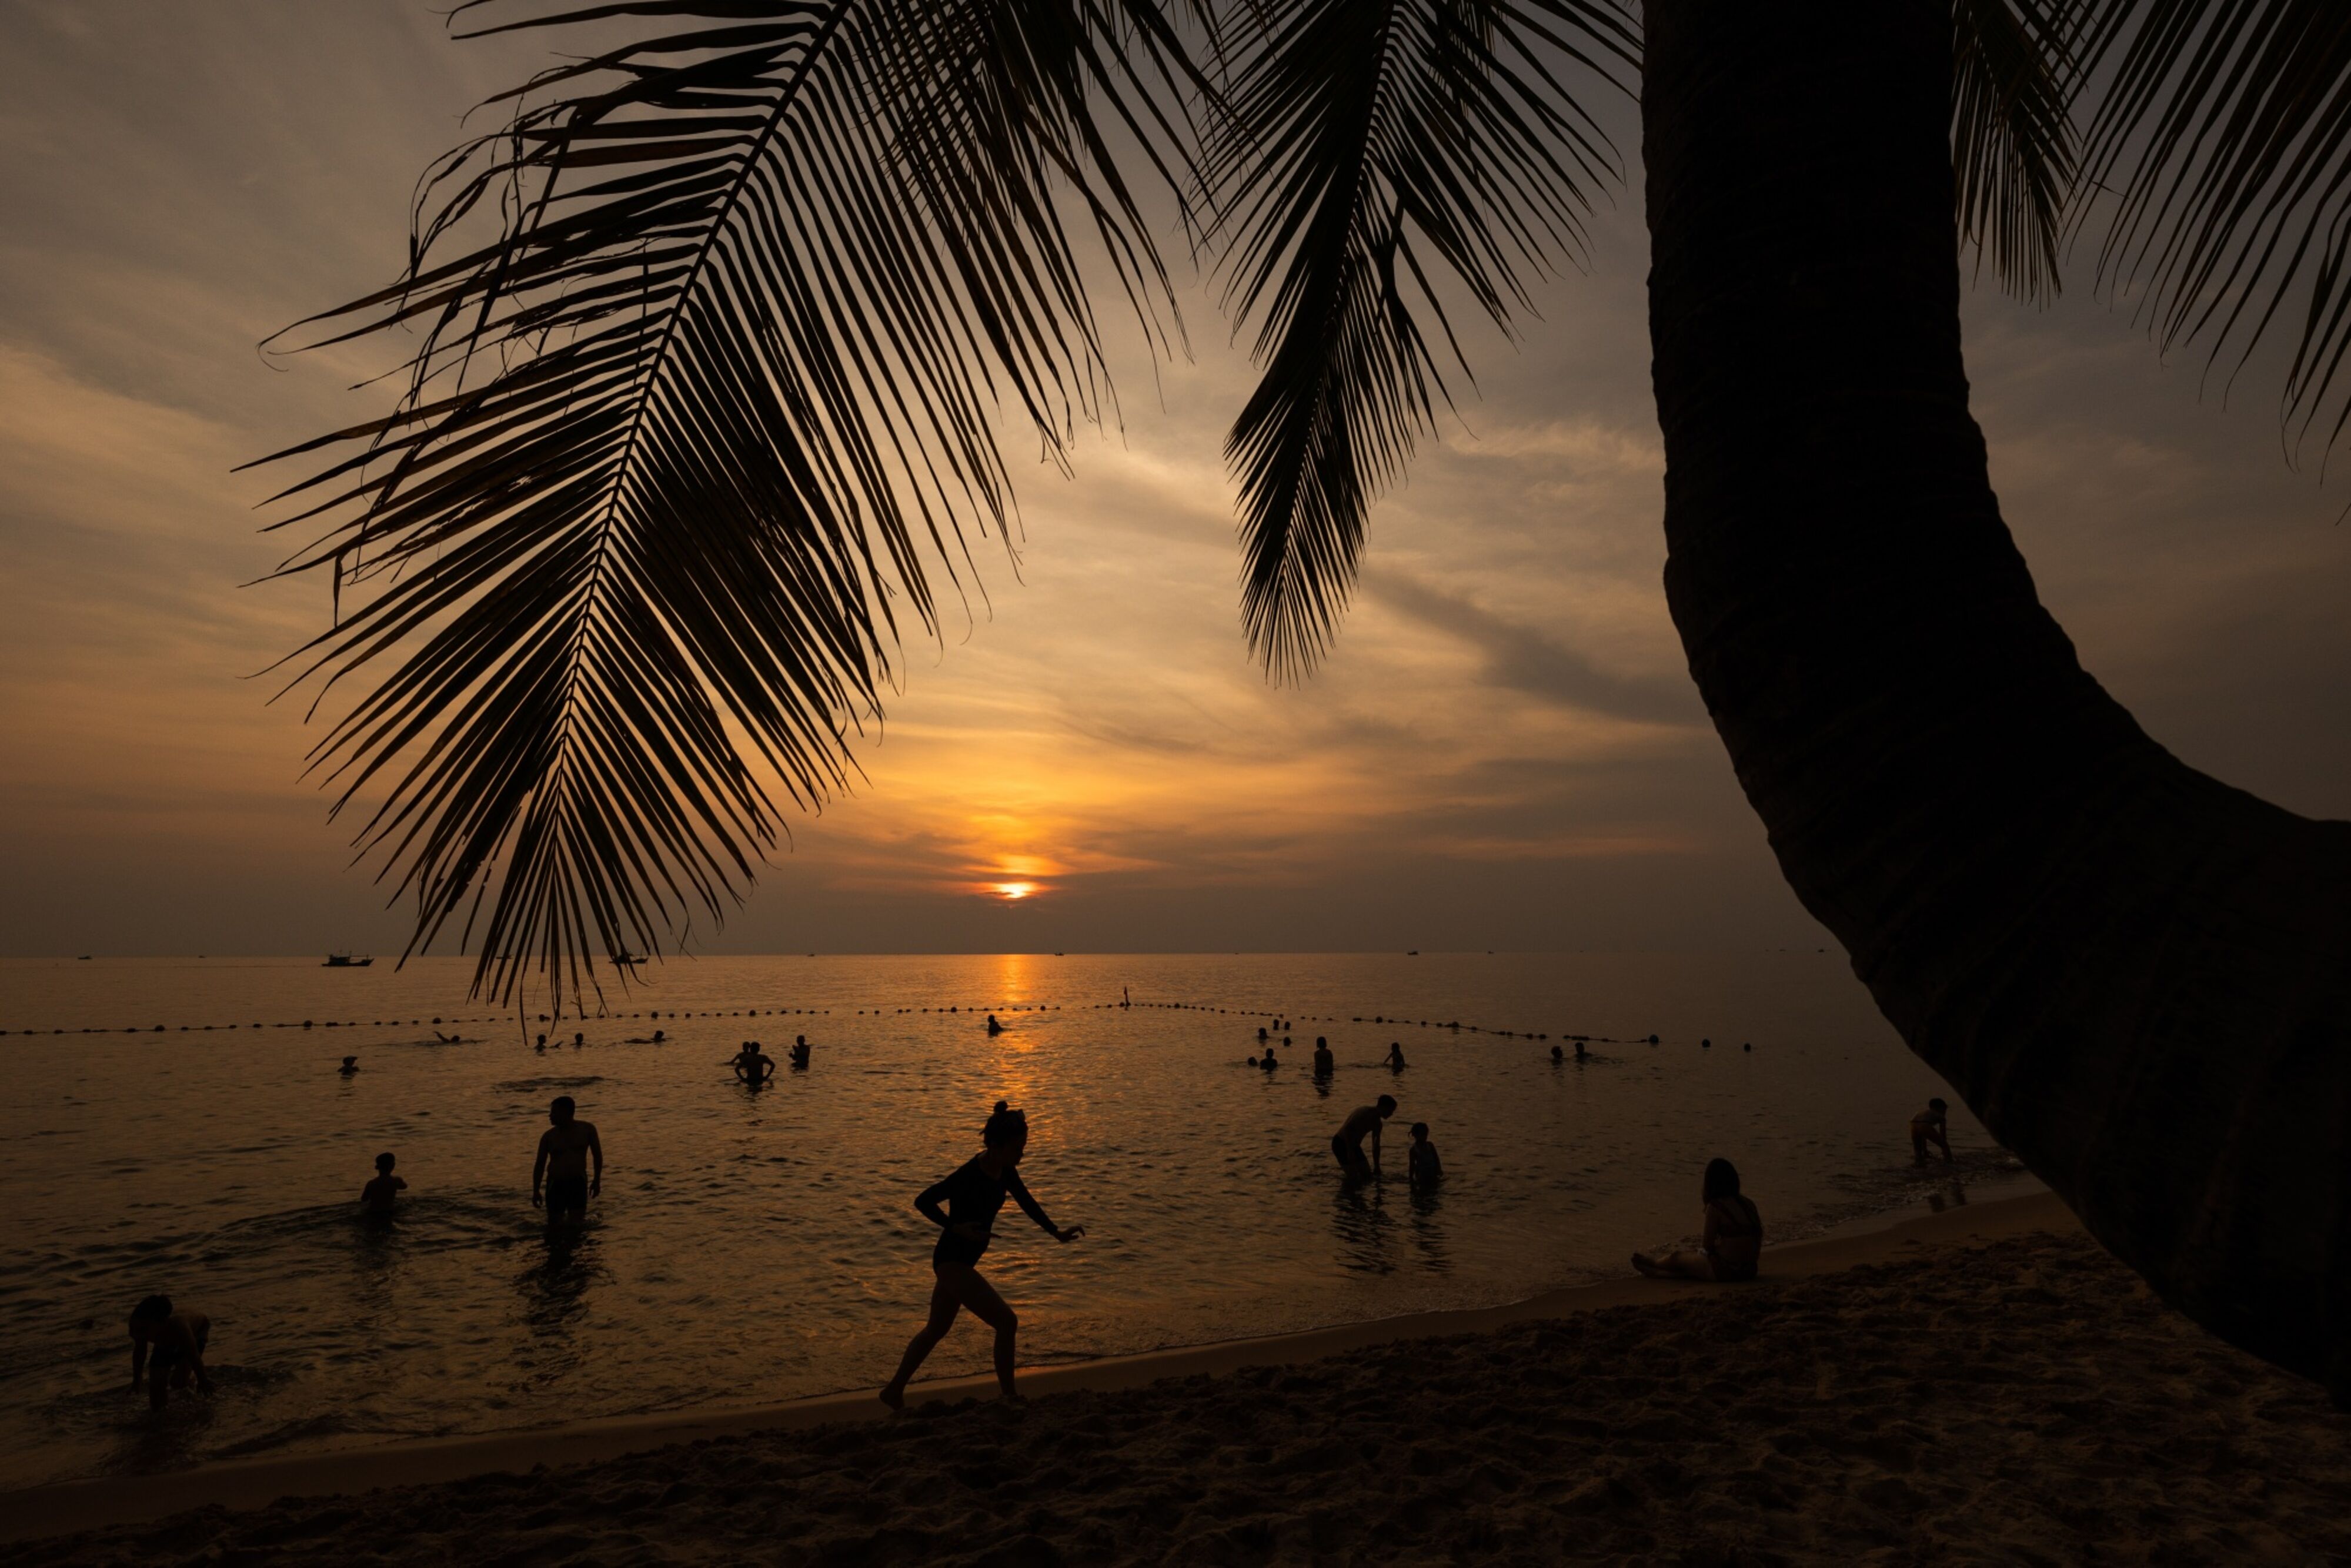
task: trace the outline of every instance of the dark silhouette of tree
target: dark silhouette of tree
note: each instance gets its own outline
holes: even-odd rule
[[[294,450],[326,465],[289,493],[327,531],[286,569],[332,573],[338,622],[298,656],[297,679],[373,675],[312,754],[341,808],[374,800],[357,841],[419,908],[413,951],[460,915],[488,988],[592,983],[590,955],[656,951],[697,909],[718,916],[784,828],[777,796],[816,806],[851,777],[850,737],[877,709],[903,621],[935,625],[934,574],[961,587],[968,533],[1003,527],[1011,503],[990,420],[1017,406],[1054,457],[1106,394],[1093,294],[1114,288],[1164,350],[1181,330],[1144,210],[1165,200],[1216,258],[1265,372],[1228,446],[1241,491],[1245,629],[1274,679],[1309,673],[1343,615],[1371,507],[1467,374],[1446,304],[1513,328],[1531,275],[1576,257],[1593,192],[1620,172],[1591,106],[1638,88],[1648,195],[1655,388],[1667,455],[1667,598],[1699,688],[1790,881],[1907,1040],[2108,1245],[2177,1303],[2238,1343],[2351,1394],[2351,826],[2301,820],[2186,768],[2083,673],[2003,528],[1968,402],[1958,312],[1964,252],[2027,297],[2057,288],[2068,235],[2095,231],[2096,279],[2135,300],[2162,343],[2199,342],[2231,367],[2273,333],[2292,340],[2283,417],[2331,445],[2351,408],[2351,12],[2335,0],[1651,0],[1637,15],[1609,0],[648,0],[584,8],[474,0],[494,26],[559,26],[589,47],[511,95],[507,122],[428,172],[408,269],[393,286],[306,325],[327,341],[406,325],[422,330],[395,412]]]

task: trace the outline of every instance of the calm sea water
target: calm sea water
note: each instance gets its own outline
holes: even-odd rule
[[[541,1026],[465,1000],[462,960],[328,971],[315,960],[1,962],[0,1486],[262,1454],[786,1397],[881,1383],[923,1314],[933,1231],[910,1207],[914,1194],[967,1157],[995,1099],[1026,1107],[1033,1134],[1023,1176],[1054,1218],[1088,1235],[1060,1248],[1008,1209],[985,1269],[1021,1312],[1027,1364],[1504,1300],[1622,1271],[1627,1251],[1687,1235],[1707,1157],[1736,1160],[1775,1240],[1949,1194],[1911,1166],[1906,1119],[1939,1082],[1903,1049],[1836,956],[1754,955],[716,957],[650,967],[607,1017]],[[129,1386],[124,1314],[151,1291],[211,1315],[216,1396],[152,1416]],[[602,1197],[576,1243],[551,1246],[527,1193],[548,1100],[568,1092],[601,1130],[608,1162]],[[1343,1191],[1327,1140],[1346,1112],[1384,1092],[1401,1100],[1384,1186]],[[779,1058],[796,1033],[814,1045],[813,1067],[754,1095],[723,1062],[748,1037]],[[362,1223],[354,1199],[383,1149],[412,1185],[392,1226]],[[1428,1121],[1449,1175],[1434,1197],[1403,1187],[1404,1127]],[[1955,1107],[1962,1177],[1996,1182],[2017,1168]],[[931,1375],[984,1371],[986,1333],[967,1322],[933,1356]],[[1271,1075],[1244,1064],[1276,1019],[1297,1043]],[[1337,1052],[1336,1081],[1315,1084],[1307,1060],[1317,1033]],[[1549,1043],[1593,1035],[1591,1061],[1553,1066]],[[1391,1040],[1410,1060],[1401,1075],[1379,1065]]]

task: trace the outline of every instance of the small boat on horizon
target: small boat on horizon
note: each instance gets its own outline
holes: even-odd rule
[[[643,956],[623,952],[612,956],[611,961],[617,967],[628,967],[641,966],[648,960]]]
[[[360,967],[371,966],[373,959],[369,956],[354,956],[348,952],[328,954],[322,967]]]

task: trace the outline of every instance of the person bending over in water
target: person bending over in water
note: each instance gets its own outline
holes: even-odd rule
[[[1703,1179],[1704,1223],[1701,1250],[1696,1252],[1677,1251],[1658,1259],[1636,1252],[1631,1261],[1639,1272],[1652,1278],[1676,1278],[1728,1282],[1751,1281],[1756,1275],[1763,1229],[1755,1205],[1740,1193],[1739,1175],[1729,1160],[1716,1158],[1707,1166]]]
[[[408,1187],[405,1180],[392,1174],[396,1162],[394,1154],[386,1151],[375,1158],[376,1176],[365,1184],[360,1200],[364,1210],[371,1215],[388,1215],[393,1211],[397,1194]]]
[[[1313,1076],[1318,1079],[1328,1079],[1333,1074],[1335,1065],[1334,1059],[1324,1037],[1317,1037],[1312,1061]]]
[[[1407,1065],[1399,1041],[1392,1043],[1390,1051],[1385,1060],[1385,1065],[1393,1071],[1404,1071]]]
[[[341,1075],[347,1077],[355,1075],[358,1071],[355,1055],[347,1055],[342,1058],[339,1071]]]
[[[1412,1143],[1408,1152],[1407,1181],[1411,1186],[1424,1190],[1433,1188],[1442,1176],[1441,1162],[1429,1136],[1428,1124],[1416,1122],[1410,1129]]]
[[[1914,1150],[1914,1162],[1919,1164],[1926,1164],[1928,1145],[1931,1143],[1939,1147],[1945,1163],[1955,1163],[1948,1135],[1948,1104],[1942,1098],[1929,1099],[1926,1109],[1912,1116],[1909,1130]]]
[[[1393,1096],[1381,1095],[1374,1105],[1360,1107],[1349,1114],[1332,1140],[1332,1148],[1341,1166],[1352,1181],[1372,1180],[1379,1172],[1382,1125],[1384,1120],[1394,1114],[1397,1107]],[[1372,1156],[1367,1164],[1362,1145],[1367,1134],[1372,1143]]]
[[[753,1090],[762,1089],[778,1069],[773,1058],[766,1057],[758,1041],[746,1041],[734,1058],[728,1059],[726,1064],[731,1066],[738,1080]]]
[[[175,1312],[169,1297],[152,1294],[140,1301],[130,1315],[129,1330],[132,1343],[132,1386],[137,1389],[145,1380],[152,1409],[162,1410],[167,1403],[169,1389],[186,1386],[192,1378],[197,1392],[208,1397],[213,1387],[203,1360],[209,1334],[209,1319],[196,1312]],[[147,1363],[152,1347],[154,1359],[151,1377],[148,1374]]]
[[[559,1096],[550,1103],[549,1128],[539,1140],[533,1173],[531,1198],[534,1207],[542,1204],[542,1180],[547,1218],[551,1225],[568,1217],[583,1221],[590,1198],[600,1196],[603,1155],[595,1124],[576,1119],[575,1101],[569,1096]],[[594,1166],[592,1176],[588,1168],[591,1155]]]
[[[983,1127],[983,1152],[915,1198],[916,1209],[942,1229],[932,1258],[935,1282],[925,1325],[911,1340],[895,1375],[879,1393],[880,1401],[893,1409],[903,1408],[907,1384],[966,1306],[995,1331],[994,1365],[1003,1396],[1015,1399],[1016,1313],[976,1268],[992,1239],[993,1222],[1008,1195],[1040,1228],[1063,1244],[1083,1236],[1083,1227],[1058,1228],[1047,1216],[1016,1175],[1029,1137],[1024,1115],[999,1100]]]

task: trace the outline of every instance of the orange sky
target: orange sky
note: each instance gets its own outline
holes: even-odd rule
[[[1659,448],[1649,403],[1636,181],[1600,219],[1594,272],[1547,286],[1521,348],[1473,340],[1483,395],[1374,516],[1363,592],[1327,669],[1303,690],[1267,686],[1239,638],[1230,490],[1217,454],[1249,380],[1203,284],[1186,290],[1192,362],[1122,365],[1123,429],[1081,444],[1074,483],[1040,468],[1024,480],[1019,566],[991,539],[973,543],[987,594],[903,654],[900,692],[856,794],[795,825],[795,845],[706,949],[1562,947],[1814,945],[1814,929],[1784,892],[1685,677],[1660,591]],[[466,106],[538,63],[529,40],[455,45],[410,0],[19,1],[0,12],[6,159],[0,169],[0,953],[289,951],[397,945],[403,932],[298,775],[309,732],[254,674],[320,622],[324,583],[239,588],[282,552],[253,531],[266,481],[233,465],[371,411],[359,355],[264,364],[252,345],[292,318],[381,282],[402,252],[407,192]],[[2351,642],[2338,631],[2351,571],[2342,495],[2280,460],[2269,382],[2249,376],[2225,411],[2189,355],[2164,367],[2127,319],[2077,291],[2046,314],[1985,295],[1969,302],[1970,361],[2004,507],[2050,601],[2102,677],[2188,759],[2306,812],[2351,814]]]

